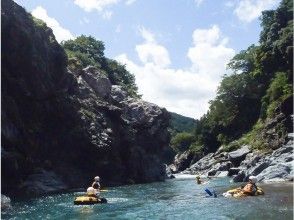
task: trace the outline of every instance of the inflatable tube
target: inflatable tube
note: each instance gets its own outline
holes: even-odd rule
[[[94,196],[90,196],[84,195],[86,196],[80,196],[75,198],[74,203],[74,205],[90,205],[103,203],[107,203],[107,200],[104,198],[98,198]]]
[[[237,189],[228,190],[227,192],[223,193],[223,196],[228,198],[229,197],[239,198],[242,197],[251,196],[243,192],[241,188],[235,188]],[[257,187],[257,190],[254,196],[264,195],[264,191],[261,189],[263,188]]]

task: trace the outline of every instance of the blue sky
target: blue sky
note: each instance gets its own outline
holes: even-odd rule
[[[91,35],[105,43],[105,55],[126,65],[127,69],[135,75],[139,91],[145,100],[155,103],[177,113],[199,119],[208,109],[208,101],[214,98],[221,76],[229,72],[225,67],[227,62],[242,49],[246,49],[249,45],[258,43],[259,34],[261,29],[258,18],[263,10],[276,8],[281,0],[147,0],[27,0],[16,0],[16,2],[37,17],[45,21],[52,29],[58,41],[72,39],[82,34]]]

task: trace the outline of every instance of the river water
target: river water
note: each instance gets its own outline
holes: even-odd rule
[[[75,197],[83,194],[83,192],[79,192],[40,197],[40,198],[14,202],[12,204],[13,208],[7,212],[2,210],[1,219],[63,219],[67,220],[90,219],[146,219],[150,220],[155,219],[214,219],[272,219],[276,220],[293,219],[293,184],[291,183],[260,185],[265,191],[265,195],[261,196],[241,198],[238,199],[222,197],[222,193],[239,185],[235,183],[230,183],[228,178],[219,178],[211,180],[206,184],[202,185],[197,185],[194,178],[188,178],[183,176],[176,179],[169,180],[163,182],[115,187],[109,188],[107,192],[102,193],[103,197],[107,198],[108,204],[101,204],[82,206],[76,206],[72,204]],[[205,188],[216,191],[218,198],[209,197],[205,192]]]

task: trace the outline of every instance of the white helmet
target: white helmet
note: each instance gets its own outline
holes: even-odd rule
[[[94,180],[97,182],[101,181],[100,180],[100,178],[101,177],[98,176],[94,177]]]
[[[257,178],[255,176],[251,176],[250,175],[249,180],[251,180],[252,183],[256,183],[257,182]]]
[[[91,195],[95,194],[95,189],[92,187],[88,187],[87,190],[87,195]]]

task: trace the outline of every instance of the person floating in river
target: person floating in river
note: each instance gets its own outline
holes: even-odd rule
[[[254,196],[257,191],[257,185],[256,187],[257,178],[255,176],[251,176],[249,178],[249,182],[243,187],[242,188],[242,192],[245,194]]]
[[[87,195],[89,196],[93,196],[99,198],[100,196],[100,177],[98,176],[97,175],[94,179],[94,181],[91,186],[92,187],[88,187],[87,190]]]
[[[197,184],[202,184],[203,182],[200,178],[199,174],[197,177],[196,175],[196,180]]]

